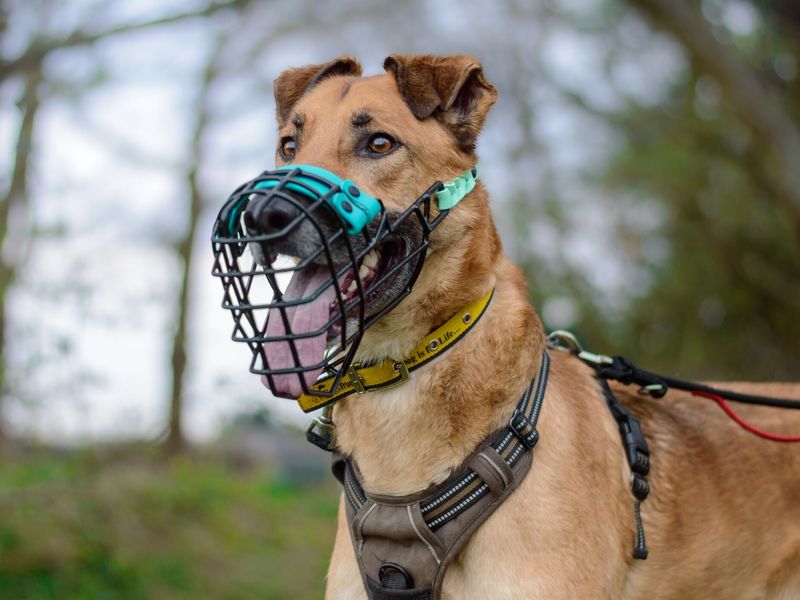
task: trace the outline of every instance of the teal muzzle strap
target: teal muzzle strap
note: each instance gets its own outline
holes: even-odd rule
[[[331,189],[338,187],[338,191],[325,199],[328,205],[334,210],[344,223],[348,234],[354,235],[362,231],[367,224],[382,211],[382,203],[378,199],[362,191],[351,180],[344,180],[326,169],[311,165],[294,165],[276,168],[272,173],[288,173],[299,170],[289,181],[279,178],[267,179],[256,183],[252,189],[274,189],[285,181],[284,188],[302,194],[314,202],[329,193]],[[450,182],[443,183],[435,193],[437,204],[440,211],[450,210],[474,189],[478,173],[477,165]],[[244,205],[244,197],[230,213],[227,220],[230,232],[234,231],[238,216]]]
[[[322,168],[311,165],[294,165],[278,168],[274,172],[290,172],[300,168],[300,172],[285,184],[285,188],[302,194],[314,201],[328,193],[334,187],[338,186],[340,190],[326,198],[326,202],[339,216],[345,224],[348,234],[353,235],[358,233],[376,216],[381,212],[382,205],[379,200],[362,191],[350,180],[343,180],[336,175]],[[277,187],[281,182],[278,178],[258,182],[252,189],[269,189]],[[309,177],[308,173],[329,182],[324,184],[314,177]]]
[[[478,168],[477,165],[467,171],[462,175],[447,183],[443,183],[440,189],[436,191],[436,199],[439,210],[449,210],[456,206],[462,199],[474,189],[478,175]]]

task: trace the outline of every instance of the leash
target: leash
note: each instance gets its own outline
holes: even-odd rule
[[[697,382],[658,374],[639,368],[625,357],[601,355],[583,350],[575,336],[570,332],[559,330],[552,332],[548,338],[551,347],[569,351],[594,369],[599,379],[618,381],[626,385],[635,384],[640,386],[640,393],[656,398],[662,398],[670,388],[686,391],[697,397],[701,397],[715,401],[732,421],[747,431],[761,438],[777,442],[800,442],[800,436],[789,436],[764,431],[746,421],[731,408],[727,400],[743,403],[780,408],[800,410],[800,400],[785,399],[725,390]]]
[[[753,425],[745,420],[733,410],[723,397],[717,394],[707,392],[698,390],[695,390],[691,393],[696,396],[710,399],[716,402],[729,417],[742,428],[751,433],[759,437],[772,441],[789,443],[796,442],[800,442],[800,436],[790,436],[767,432]]]

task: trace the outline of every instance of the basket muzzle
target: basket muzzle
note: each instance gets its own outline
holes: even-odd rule
[[[247,343],[252,353],[250,372],[262,375],[262,381],[278,396],[296,398],[303,394],[326,396],[334,392],[352,364],[365,331],[398,304],[411,290],[424,262],[430,233],[448,213],[448,209],[431,211],[431,195],[447,195],[450,184],[435,183],[402,213],[388,213],[381,202],[351,183],[319,167],[300,165],[269,170],[235,190],[221,209],[214,226],[212,242],[214,255],[213,275],[219,278],[224,289],[223,307],[231,312],[234,323],[232,340]],[[336,379],[329,392],[317,392],[310,388],[320,377]],[[478,171],[472,170],[471,186]]]

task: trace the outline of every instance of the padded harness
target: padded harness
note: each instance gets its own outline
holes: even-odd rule
[[[335,452],[333,459],[333,472],[344,488],[347,522],[365,588],[372,600],[434,600],[439,598],[446,569],[470,537],[519,485],[531,467],[534,447],[539,437],[536,427],[546,389],[550,359],[545,350],[538,372],[519,401],[506,427],[488,437],[445,482],[420,493],[408,496],[389,496],[368,494],[363,488],[355,462]]]

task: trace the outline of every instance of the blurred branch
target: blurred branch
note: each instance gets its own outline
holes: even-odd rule
[[[45,57],[54,51],[69,48],[93,44],[108,37],[158,26],[170,24],[193,18],[206,17],[227,9],[239,8],[245,4],[247,0],[227,0],[220,2],[212,2],[203,8],[198,10],[184,12],[155,19],[134,23],[129,23],[96,32],[78,30],[62,38],[40,38],[36,40],[19,56],[10,60],[0,60],[0,82],[4,81],[10,77],[29,70],[36,65],[41,64]]]
[[[682,44],[703,69],[716,79],[726,92],[726,98],[737,117],[751,129],[765,150],[764,164],[774,180],[773,190],[796,221],[800,220],[800,131],[787,108],[774,98],[763,85],[758,76],[738,55],[734,47],[718,42],[696,3],[689,3],[684,0],[627,0],[647,16],[655,26],[665,29]]]

